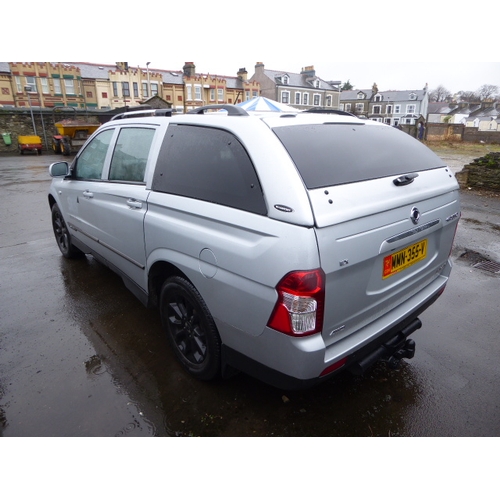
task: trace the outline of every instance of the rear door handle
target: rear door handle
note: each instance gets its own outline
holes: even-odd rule
[[[141,209],[143,205],[141,201],[138,201],[134,199],[128,199],[127,202],[127,204],[130,208],[135,209]]]
[[[94,197],[94,194],[91,192],[87,190],[86,189],[83,193],[83,195],[86,199],[90,199]]]

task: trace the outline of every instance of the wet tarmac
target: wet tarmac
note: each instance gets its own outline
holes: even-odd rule
[[[0,157],[0,213],[0,435],[7,436],[500,436],[500,392],[498,388],[500,350],[498,312],[500,293],[500,274],[476,268],[469,257],[472,251],[500,263],[500,198],[466,192],[463,198],[463,212],[453,253],[454,267],[450,282],[442,298],[421,316],[423,327],[413,335],[417,345],[416,356],[393,371],[381,363],[362,379],[344,373],[309,391],[283,392],[241,374],[218,383],[203,383],[190,378],[177,364],[162,334],[158,311],[145,309],[112,272],[89,257],[71,262],[61,257],[53,236],[46,193],[50,182],[46,165],[62,157],[46,156]]]

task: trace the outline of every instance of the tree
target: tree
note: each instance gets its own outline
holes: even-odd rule
[[[470,91],[466,91],[460,90],[457,95],[459,96],[460,101],[465,102],[471,103],[480,101],[480,97],[479,96],[476,92]]]
[[[481,101],[489,99],[494,99],[499,97],[499,87],[495,85],[488,84],[484,84],[478,89],[476,93],[480,97]]]
[[[348,90],[353,90],[354,87],[353,86],[348,79],[347,82],[344,83],[341,88],[341,91]]]
[[[442,85],[439,85],[438,87],[430,92],[429,97],[431,102],[442,102],[449,101],[453,98],[451,92]]]

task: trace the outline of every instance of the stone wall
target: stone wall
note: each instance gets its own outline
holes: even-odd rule
[[[500,192],[500,153],[496,152],[492,152],[480,158],[476,159],[470,164],[465,166],[463,170],[456,175],[461,187],[466,187],[486,189]]]
[[[426,140],[430,142],[446,141],[451,142],[461,142],[478,143],[482,142],[488,144],[500,144],[500,132],[496,131],[479,131],[477,127],[466,127],[462,124],[432,123],[426,123]]]
[[[54,118],[52,111],[48,110],[33,109],[33,120],[31,115],[30,110],[25,108],[8,110],[0,109],[0,153],[18,153],[18,136],[21,135],[38,135],[41,139],[44,152],[52,149],[52,136],[58,133],[55,127]],[[103,123],[107,121],[111,118],[112,114],[106,113],[101,113],[95,114],[83,112],[79,112],[76,116],[80,119],[94,123]],[[11,146],[6,145],[3,134],[10,134]],[[57,115],[56,121],[62,118],[68,118],[72,115]],[[36,134],[33,125],[34,120]]]

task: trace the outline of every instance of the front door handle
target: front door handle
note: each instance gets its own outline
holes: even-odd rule
[[[94,194],[91,192],[87,190],[86,189],[83,193],[83,195],[86,199],[90,199],[94,197]]]
[[[135,209],[141,209],[142,207],[142,202],[134,199],[128,199],[127,202],[127,204],[130,208]]]

